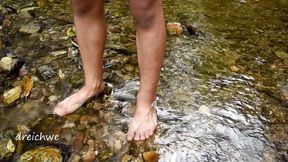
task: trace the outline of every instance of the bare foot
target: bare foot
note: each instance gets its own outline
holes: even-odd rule
[[[93,97],[97,95],[102,91],[103,91],[105,87],[104,83],[103,82],[99,88],[95,88],[93,89],[86,86],[83,87],[78,91],[70,96],[66,98],[55,106],[54,109],[54,113],[60,116],[63,116],[74,112],[78,109],[88,100]]]
[[[130,127],[129,128],[127,136],[128,141],[135,140],[143,140],[147,139],[151,136],[152,136],[157,126],[157,118],[156,111],[155,107],[151,106],[137,106],[134,116],[128,127]]]

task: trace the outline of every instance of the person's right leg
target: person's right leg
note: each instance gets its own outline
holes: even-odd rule
[[[58,103],[54,109],[54,113],[55,113],[61,116],[71,113],[77,110],[85,101],[101,92],[104,88],[103,77],[103,53],[105,45],[106,39],[106,23],[104,13],[104,0],[72,0],[73,9],[74,13],[74,18],[77,36],[77,39],[80,49],[81,56],[84,68],[85,80],[85,84],[79,91],[63,100],[62,102]]]

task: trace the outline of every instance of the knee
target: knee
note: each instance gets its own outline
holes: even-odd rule
[[[104,7],[100,5],[102,4],[99,2],[103,0],[72,0],[72,4],[73,10],[75,16],[81,16],[85,15],[89,13],[91,13],[92,10],[94,14],[95,12],[95,16],[103,14],[104,10],[100,8],[102,8]]]
[[[135,0],[131,0],[130,4],[131,6],[131,11],[132,15],[134,18],[137,27],[141,27],[146,28],[152,26],[155,20],[156,14],[154,5],[156,0],[147,0],[140,2]]]

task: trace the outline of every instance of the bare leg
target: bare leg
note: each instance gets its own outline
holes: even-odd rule
[[[61,116],[71,113],[75,111],[85,102],[90,98],[96,95],[101,92],[104,88],[103,77],[103,53],[106,40],[106,22],[104,16],[104,0],[72,0],[73,7],[74,11],[74,19],[76,28],[77,36],[78,44],[79,42],[81,56],[84,67],[85,80],[85,84],[79,91],[63,100],[62,102],[58,103],[54,110],[55,113]]]
[[[157,124],[157,120],[154,108],[151,106],[154,101],[156,97],[156,93],[157,85],[159,78],[160,71],[165,51],[166,41],[166,33],[164,17],[162,5],[162,0],[130,0],[131,10],[136,22],[137,33],[136,36],[138,58],[140,70],[141,85],[140,90],[138,94],[137,99],[136,111],[133,119],[129,125],[129,130],[127,136],[128,140],[143,140],[149,138],[154,132],[156,128]]]

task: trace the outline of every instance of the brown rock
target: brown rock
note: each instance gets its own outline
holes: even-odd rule
[[[78,151],[82,150],[83,146],[83,141],[85,137],[85,134],[84,133],[79,131],[80,132],[76,132],[74,138],[74,146],[75,152],[80,152]]]
[[[77,114],[69,114],[65,116],[65,119],[74,123],[76,123],[80,121],[81,116]]]
[[[183,30],[182,25],[180,23],[174,22],[169,22],[171,23],[167,23],[167,29],[168,33],[172,35],[176,35],[178,36],[182,34]]]
[[[144,152],[143,155],[143,159],[144,157],[145,162],[157,162],[159,158],[157,153],[154,151],[147,151],[149,152]]]
[[[80,156],[74,153],[73,153],[69,159],[68,161],[71,162],[80,162],[81,158]]]
[[[80,120],[80,124],[82,125],[86,125],[94,123],[97,123],[97,118],[93,116],[89,115],[85,115],[81,117]]]
[[[123,157],[122,155],[121,162],[130,162],[128,161],[132,160],[133,156],[125,154]]]
[[[230,70],[233,72],[237,72],[241,69],[240,68],[234,65],[232,66],[230,66]]]
[[[6,105],[8,105],[12,103],[18,99],[19,99],[22,92],[22,90],[21,86],[16,86],[18,87],[15,87],[9,90],[4,92],[3,97],[3,103]]]
[[[89,150],[89,151],[83,154],[82,158],[84,162],[93,162],[96,158],[95,152],[93,150]]]

